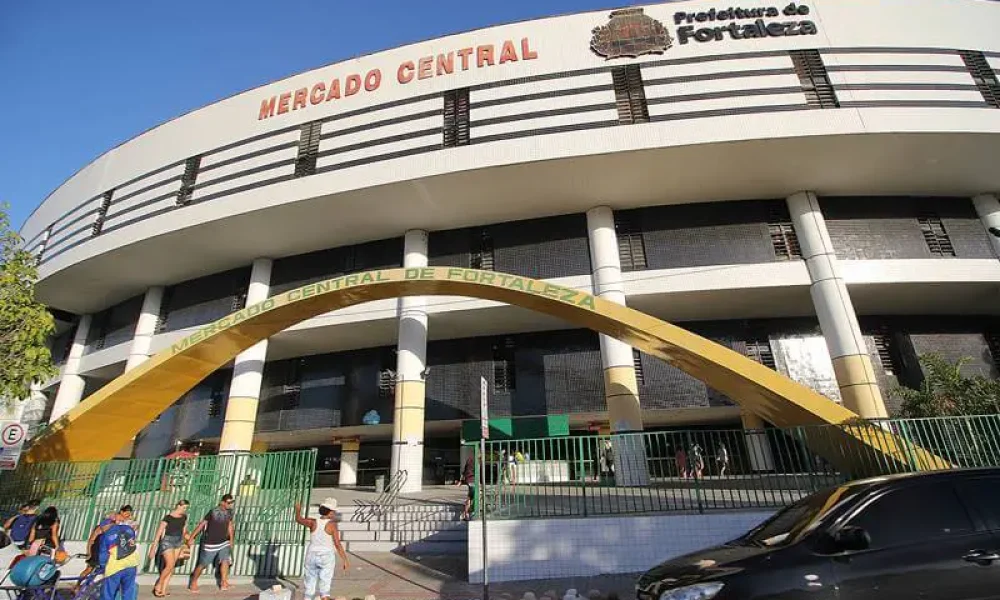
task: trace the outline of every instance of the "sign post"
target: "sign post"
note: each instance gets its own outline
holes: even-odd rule
[[[489,600],[488,559],[486,502],[486,441],[489,437],[488,406],[489,387],[486,378],[481,376],[481,419],[480,454],[479,509],[481,517],[482,529],[483,584],[483,600]]]
[[[27,433],[26,429],[20,422],[14,421],[0,421],[0,470],[13,470],[17,467],[26,437]]]

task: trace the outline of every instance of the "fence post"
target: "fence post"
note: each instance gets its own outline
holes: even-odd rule
[[[580,477],[579,479],[582,491],[582,500],[583,512],[584,518],[588,516],[589,512],[587,504],[586,483],[586,473],[584,469],[584,442],[583,438],[577,438],[578,454],[580,458]]]
[[[93,492],[91,495],[89,508],[86,514],[87,523],[92,523],[96,522],[97,500],[99,495],[104,487],[104,483],[106,476],[106,470],[110,462],[106,461],[102,463],[94,480]]]

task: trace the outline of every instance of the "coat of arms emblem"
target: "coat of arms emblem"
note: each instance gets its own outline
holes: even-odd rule
[[[590,46],[592,51],[608,59],[623,57],[636,57],[647,54],[661,54],[671,47],[672,40],[666,28],[658,21],[644,14],[642,8],[616,10],[610,13],[608,24],[594,28]]]

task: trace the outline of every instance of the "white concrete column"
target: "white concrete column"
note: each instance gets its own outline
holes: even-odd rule
[[[600,339],[601,353],[610,426],[612,434],[616,484],[626,486],[647,485],[649,481],[647,456],[642,436],[625,434],[642,432],[643,426],[638,389],[631,346],[614,338],[601,334]],[[612,209],[603,205],[587,211],[587,220],[594,290],[596,296],[623,305],[627,302],[622,279],[618,243]]]
[[[760,417],[747,411],[741,411],[741,416],[744,432],[744,436],[751,469],[756,472],[774,470],[774,461],[770,443],[765,430],[765,423]]]
[[[151,354],[151,348],[161,308],[164,291],[162,286],[149,287],[145,295],[133,338],[131,344],[125,370],[129,371],[146,361]]]
[[[800,192],[788,198],[787,202],[793,224],[811,279],[810,292],[820,325],[829,350],[844,406],[866,419],[883,418],[888,416],[877,382],[871,362],[846,285],[840,274],[837,258],[816,195],[811,192]]]
[[[984,226],[987,230],[995,253],[1000,258],[1000,200],[996,194],[983,194],[972,198],[977,212]]]
[[[266,360],[267,340],[262,340],[238,355],[234,362],[234,368],[219,449],[220,453],[246,453],[251,452],[264,365]],[[266,299],[269,294],[272,260],[262,258],[254,261],[245,306],[249,306]]]
[[[69,354],[63,368],[61,380],[55,398],[49,422],[55,422],[67,412],[79,404],[83,396],[85,385],[85,381],[80,372],[80,362],[85,350],[87,340],[92,320],[92,315],[88,314],[80,317]]]
[[[407,471],[407,480],[402,489],[403,493],[422,490],[425,399],[425,378],[428,322],[425,297],[405,297],[398,300],[399,323],[394,417],[393,422],[393,443],[391,457],[391,475],[401,470]],[[428,233],[421,230],[412,230],[405,233],[403,268],[419,268],[428,266]]]
[[[343,440],[341,443],[341,452],[339,476],[338,483],[340,487],[349,487],[357,485],[357,481],[359,458],[360,440],[355,439],[351,440]]]

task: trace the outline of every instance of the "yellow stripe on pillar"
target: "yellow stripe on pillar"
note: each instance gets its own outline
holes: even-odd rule
[[[258,403],[258,399],[251,397],[230,397],[226,411],[225,420],[220,443],[220,452],[249,452],[252,447]]]
[[[639,431],[643,429],[637,382],[634,368],[629,366],[606,367],[604,374],[606,399],[609,415],[609,420],[612,432],[620,432]]]
[[[263,453],[267,452],[269,448],[269,443],[262,441],[254,440],[251,444],[250,449],[251,453]]]
[[[401,381],[396,384],[395,397],[395,412],[393,424],[394,428],[394,439],[408,442],[412,440],[422,441],[424,430],[425,396],[425,383],[421,381]]]
[[[866,419],[888,418],[888,416],[869,355],[848,355],[836,358],[832,361],[842,400],[843,406],[856,413]]]
[[[347,439],[341,440],[341,446],[342,452],[359,452],[360,448],[360,439],[356,438],[351,438]]]

